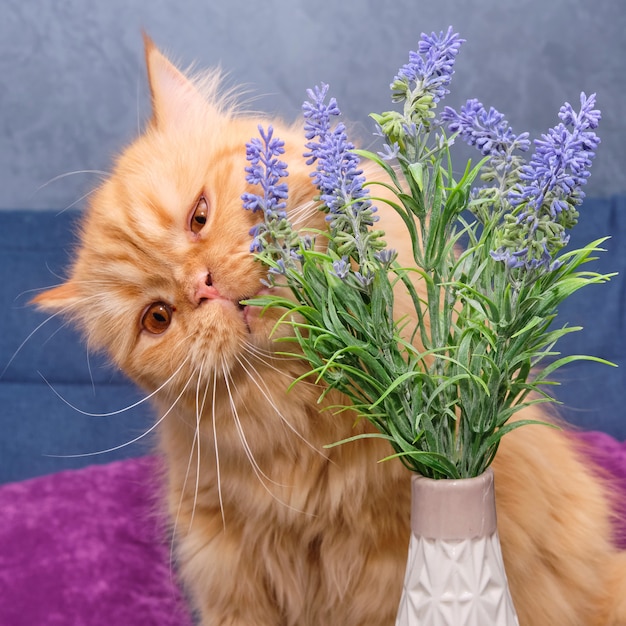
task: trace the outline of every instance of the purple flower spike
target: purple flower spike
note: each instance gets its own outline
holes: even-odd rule
[[[286,217],[285,209],[288,190],[287,184],[279,181],[288,175],[287,164],[279,160],[279,156],[285,153],[284,142],[277,138],[273,137],[273,126],[268,126],[267,134],[259,124],[259,131],[261,138],[253,138],[246,145],[246,158],[252,164],[245,168],[247,182],[253,185],[259,185],[263,191],[263,196],[247,192],[242,195],[243,207],[254,212],[262,209],[267,216]]]
[[[304,155],[307,159],[307,164],[317,163],[315,172],[311,175],[320,192],[320,198],[329,210],[331,215],[331,223],[334,223],[333,214],[340,214],[344,206],[351,205],[356,212],[369,208],[371,204],[367,193],[363,187],[365,180],[359,167],[359,157],[352,152],[354,145],[348,140],[344,123],[339,122],[333,129],[332,118],[341,115],[335,98],[331,98],[327,105],[325,101],[328,91],[328,85],[323,84],[307,91],[310,101],[305,101],[302,108],[305,119],[305,135],[308,141],[305,145],[308,151]]]
[[[263,285],[271,286],[275,284],[274,276],[286,275],[287,270],[297,266],[300,261],[298,233],[293,228],[287,217],[286,208],[288,193],[288,186],[283,180],[288,174],[286,164],[278,158],[285,152],[284,142],[274,136],[272,126],[268,127],[267,132],[259,125],[259,137],[252,138],[246,145],[246,156],[250,165],[245,167],[246,181],[250,184],[261,188],[262,193],[245,192],[242,196],[244,209],[254,212],[263,212],[263,220],[252,227],[249,233],[253,239],[249,250],[270,265],[267,280],[262,280]]]
[[[530,209],[537,210],[545,203],[549,204],[551,214],[556,217],[569,207],[580,204],[585,195],[581,188],[586,182],[590,174],[589,170],[600,140],[594,131],[597,127],[600,119],[600,111],[595,109],[595,93],[588,97],[583,92],[580,97],[581,107],[579,113],[575,112],[568,102],[560,108],[559,116],[562,122],[542,135],[541,139],[535,140],[535,152],[529,163],[522,168],[520,175],[522,182],[510,195],[511,204],[517,205],[527,202]],[[567,227],[574,225],[567,223]]]
[[[459,112],[450,107],[446,107],[441,115],[441,120],[448,123],[448,127],[451,132],[458,132],[460,136],[468,145],[477,147],[484,156],[499,155],[504,155],[514,149],[524,151],[528,150],[530,143],[527,133],[515,135],[502,114],[492,107],[487,111],[477,99],[469,99]]]
[[[409,55],[409,62],[401,67],[391,86],[395,97],[402,100],[406,95],[406,88],[402,84],[416,83],[422,92],[430,94],[434,103],[438,102],[449,92],[447,88],[451,80],[455,59],[464,40],[459,37],[458,33],[453,33],[451,25],[445,34],[441,31],[438,35],[434,32],[429,35],[422,33],[417,52],[411,51]]]

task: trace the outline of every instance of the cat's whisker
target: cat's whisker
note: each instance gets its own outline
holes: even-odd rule
[[[58,333],[67,328],[71,326],[70,320],[64,320],[62,324],[57,328],[48,336],[44,340],[41,345],[46,346]]]
[[[191,376],[176,398],[167,410],[152,426],[136,437],[122,444],[102,450],[89,453],[83,453],[68,455],[43,455],[54,458],[81,458],[105,454],[119,450],[131,445],[139,441],[147,436],[155,430],[166,418],[173,410],[180,399],[184,395],[191,382],[192,378]],[[134,407],[147,398],[133,405]],[[181,365],[176,373],[183,367]],[[118,411],[111,414],[121,413]],[[62,400],[64,399],[57,393]],[[69,407],[73,405],[68,403]]]
[[[24,340],[22,341],[0,373],[0,379],[2,378],[12,363],[32,337],[42,328],[52,320],[58,317],[62,317],[74,308],[76,308],[96,297],[97,296],[89,296],[70,304],[50,315],[32,330]]]
[[[100,170],[79,170],[67,172],[56,176],[50,179],[37,188],[34,195],[51,184],[58,181],[71,176],[83,174],[92,174],[99,175],[103,180],[109,175],[106,171]]]
[[[265,480],[279,487],[286,487],[288,486],[276,482],[265,474],[258,464],[253,454],[245,435],[237,410],[232,393],[229,381],[229,374],[225,363],[223,361],[222,368],[228,396],[235,425],[247,458],[251,464],[252,468],[260,483],[270,496],[279,503],[292,511],[314,517],[315,515],[292,506],[287,503],[276,495],[266,484]]]
[[[200,475],[201,455],[201,444],[200,423],[204,408],[209,387],[205,385],[202,401],[200,403],[200,388],[202,380],[202,375],[206,360],[202,360],[198,374],[198,379],[196,389],[195,406],[196,404],[196,426],[194,440],[196,447],[196,477],[192,512],[188,530],[190,530],[193,524],[198,499]],[[191,453],[190,458],[191,461]]]
[[[175,379],[182,369],[187,363],[190,357],[188,356],[171,376],[161,385],[152,392],[135,402],[125,407],[110,412],[102,413],[94,413],[85,411],[74,405],[64,398],[45,377],[40,371],[38,373],[44,381],[48,385],[55,395],[76,412],[88,417],[101,418],[114,416],[133,409],[151,399],[161,391]],[[192,378],[190,378],[183,389],[187,388]],[[182,393],[178,396],[177,401],[182,395]]]
[[[216,473],[218,496],[224,531],[226,528],[226,524],[222,490],[221,479],[221,473],[219,457],[218,443],[216,425],[216,408],[217,386],[217,369],[214,369],[213,382],[212,409],[211,413],[212,419],[213,436],[216,462]]]
[[[282,370],[271,362],[280,359],[270,352],[262,350],[253,344],[245,340],[242,344],[242,350],[251,356],[250,357],[261,363],[268,368],[273,370],[287,378],[293,378],[289,373]],[[288,360],[286,357],[284,360]]]
[[[50,274],[61,281],[59,284],[29,289],[23,291],[16,295],[13,302],[17,302],[21,298],[28,295],[41,293],[58,286],[62,285],[65,281],[65,277],[57,273],[46,263],[46,268]],[[107,280],[82,280],[72,279],[72,284],[77,285],[96,286],[100,292],[116,287],[116,283],[113,279]],[[81,300],[71,305],[72,306],[76,306],[85,300]],[[28,308],[30,307],[29,303],[25,303],[24,308]],[[86,296],[86,298],[96,297],[96,293],[92,296]]]
[[[89,340],[87,340],[86,359],[87,368],[91,384],[92,390],[94,397],[96,394],[96,389],[95,382],[92,369],[90,356],[91,350],[90,352]]]
[[[173,531],[175,537],[177,534],[177,530],[183,502],[194,456],[194,452],[197,444],[199,448],[199,430],[197,424],[196,426],[187,464],[187,466],[179,500]],[[194,505],[192,509],[192,515],[188,530],[191,528],[193,521],[193,517],[195,510],[196,499],[194,497]],[[199,373],[197,383],[196,396],[197,398],[201,378]],[[196,494],[197,492],[197,482],[199,474],[196,471]]]
[[[270,361],[297,361],[301,360],[297,356],[291,357],[277,355],[257,349],[253,344],[246,342],[242,346],[245,352],[247,352],[254,359],[258,361],[268,368],[287,378],[293,380],[293,375],[280,369]],[[317,387],[317,384],[308,380],[302,379],[297,383],[300,384]]]
[[[257,462],[244,432],[232,392],[230,382],[230,375],[224,361],[222,365],[223,374],[231,409],[232,414],[237,432],[241,441],[244,451],[255,472],[263,484],[266,485],[261,478],[265,479],[276,486],[283,487],[287,485],[278,483],[265,474]]]
[[[242,345],[251,352],[255,353],[262,357],[269,359],[276,360],[292,360],[287,357],[275,353],[269,349],[265,349],[251,342],[246,340]]]
[[[328,459],[327,455],[309,441],[293,426],[276,405],[274,400],[271,396],[271,391],[261,376],[254,367],[253,365],[245,356],[241,355],[241,358],[237,359],[251,381],[261,393],[284,424],[302,441],[312,450],[323,458]],[[252,372],[245,366],[241,359],[247,363]],[[259,379],[262,383],[262,387],[254,375],[257,374]]]
[[[289,212],[289,218],[293,226],[297,227],[304,224],[312,216],[319,210],[319,202],[315,201],[309,201],[301,205]]]
[[[202,379],[202,372],[206,361],[203,360],[198,371],[196,389],[196,427],[189,455],[185,476],[182,487],[172,530],[172,539],[170,543],[170,573],[173,573],[174,552],[175,548],[174,539],[178,534],[178,527],[187,485],[194,456],[194,451],[196,451],[196,475],[194,497],[191,515],[187,531],[189,533],[193,525],[198,497],[199,488],[200,466],[200,418],[204,409],[204,405],[208,391],[208,387],[206,385],[202,403],[199,402],[200,390]]]
[[[185,476],[181,490],[175,518],[172,529],[172,538],[170,542],[170,552],[169,556],[170,574],[172,576],[173,570],[175,543],[175,538],[178,534],[178,529],[180,517],[182,510],[182,504],[185,497],[186,487],[192,462],[194,449],[195,449],[197,433],[196,433],[193,440],[187,465]]]
[[[97,187],[89,191],[64,208],[64,209],[56,213],[56,217],[61,215],[75,206],[90,196],[97,191]]]
[[[194,452],[197,442],[199,447],[199,431],[196,427],[187,465],[185,476],[181,490],[177,510],[172,529],[172,537],[170,542],[169,563],[170,576],[173,580],[174,565],[175,539],[178,535],[178,529],[180,517],[182,510],[182,505],[185,498],[185,493],[193,459]],[[189,524],[188,533],[193,523],[193,516],[195,512],[195,499],[192,511],[192,516]],[[201,378],[201,371],[198,375],[197,394]],[[189,377],[189,381],[193,380],[193,375]],[[196,475],[196,482],[198,479],[198,472]],[[196,489],[197,491],[197,482]]]
[[[178,534],[178,529],[179,521],[182,510],[182,504],[185,497],[186,487],[187,484],[192,462],[194,450],[196,445],[197,432],[193,440],[187,465],[185,476],[182,487],[177,508],[177,512],[174,521],[172,531],[172,540],[170,543],[170,570],[171,572],[174,558],[174,539]]]
[[[302,358],[296,354],[278,353],[271,350],[262,348],[247,340],[242,343],[242,347],[248,352],[260,360],[265,362],[269,365],[271,361],[280,362],[301,362]]]

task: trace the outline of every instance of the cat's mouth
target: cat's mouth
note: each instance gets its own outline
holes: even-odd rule
[[[255,293],[242,299],[235,303],[242,317],[247,329],[248,333],[252,333],[252,327],[258,319],[263,308],[264,307],[252,304],[247,304],[247,301],[253,300],[256,296],[265,295],[271,293],[270,288],[261,288]]]

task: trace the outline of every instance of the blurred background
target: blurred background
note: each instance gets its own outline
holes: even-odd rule
[[[577,105],[580,92],[595,92],[603,117],[599,131],[602,140],[572,244],[583,244],[607,234],[612,237],[595,269],[610,272],[626,265],[622,254],[626,203],[626,127],[622,118],[626,93],[626,6],[622,0],[483,0],[473,3],[457,0],[317,0],[266,0],[262,3],[198,0],[56,0],[2,0],[0,27],[0,330],[0,482],[148,451],[147,438],[104,455],[91,453],[119,446],[139,436],[152,423],[147,405],[105,417],[83,415],[115,412],[141,398],[121,377],[81,346],[79,338],[60,321],[34,312],[27,303],[34,290],[57,283],[67,267],[76,219],[88,193],[108,169],[115,154],[139,133],[149,114],[141,32],[145,31],[179,66],[223,67],[230,85],[245,85],[252,108],[296,120],[308,87],[327,81],[343,112],[366,144],[373,129],[367,114],[390,108],[388,85],[424,32],[446,30],[449,24],[465,38],[446,103],[457,107],[472,96],[504,113],[515,132],[529,131],[533,139],[558,122],[557,111],[565,100]],[[626,440],[626,417],[623,409],[624,371],[595,364],[580,364],[563,371],[556,394],[564,402],[563,413],[581,427],[605,431]],[[572,297],[561,312],[562,322],[586,327],[562,345],[564,352],[583,352],[626,363],[623,326],[624,282],[621,278]]]
[[[196,62],[198,67],[221,66],[229,75],[230,83],[247,85],[255,108],[295,119],[308,88],[322,81],[329,83],[346,117],[362,124],[364,133],[372,130],[367,115],[389,108],[388,84],[416,46],[421,32],[446,30],[449,24],[467,40],[458,59],[448,103],[455,107],[472,96],[504,113],[515,131],[529,130],[534,137],[555,123],[559,106],[565,101],[577,103],[581,91],[596,92],[603,117],[600,133],[602,141],[588,193],[608,195],[625,191],[626,132],[623,115],[626,80],[623,64],[626,57],[626,7],[622,0],[484,0],[472,3],[459,0],[341,0],[265,0],[261,5],[243,0],[220,2],[208,0],[110,0],[101,3],[88,0],[2,0],[0,28],[0,208],[64,209],[92,187],[94,178],[88,174],[49,181],[75,170],[107,170],[112,156],[138,132],[148,114],[141,31],[145,30],[164,51],[184,67]]]

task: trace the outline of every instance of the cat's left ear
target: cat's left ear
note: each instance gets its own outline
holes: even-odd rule
[[[65,312],[69,313],[80,300],[80,295],[72,282],[68,282],[40,293],[31,300],[31,304],[36,305],[38,309],[51,313],[61,312]]]
[[[158,128],[176,127],[182,123],[194,118],[194,114],[198,114],[207,108],[207,102],[190,79],[174,66],[159,50],[150,38],[144,34],[145,55],[152,102],[153,117],[151,122]]]

